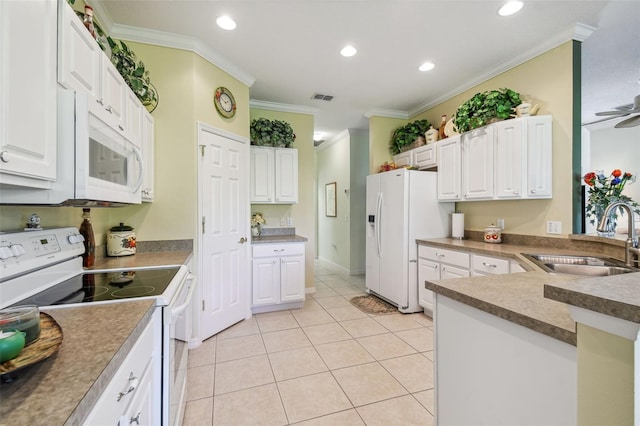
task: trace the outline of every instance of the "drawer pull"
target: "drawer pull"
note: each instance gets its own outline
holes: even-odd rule
[[[445,257],[445,254],[440,253],[436,252],[435,255],[438,257]]]
[[[137,388],[138,384],[138,378],[133,375],[133,372],[131,372],[128,381],[131,382],[129,386],[125,392],[119,392],[117,399],[118,402],[125,396],[132,392]]]
[[[482,265],[486,267],[496,268],[498,266],[495,264],[489,264],[485,262],[482,262]]]
[[[131,424],[135,422],[138,425],[140,425],[140,420],[141,412],[138,412],[136,416],[137,417],[131,417],[130,420],[129,424]]]
[[[283,249],[274,249],[273,251],[277,253],[278,252],[283,252],[285,251],[284,247]]]

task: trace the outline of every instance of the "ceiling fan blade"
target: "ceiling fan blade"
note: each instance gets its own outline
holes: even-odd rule
[[[597,116],[621,116],[619,117],[625,116],[630,114],[632,112],[624,111],[607,111],[603,112],[598,112],[594,114]]]
[[[626,119],[620,122],[613,127],[617,128],[627,128],[636,126],[640,126],[640,115],[636,115],[636,116]]]

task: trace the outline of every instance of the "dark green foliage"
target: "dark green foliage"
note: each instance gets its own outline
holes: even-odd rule
[[[425,132],[429,129],[430,123],[425,119],[421,120],[417,120],[399,128],[394,131],[391,142],[390,149],[393,155],[400,153],[402,148],[413,143],[420,136],[424,137]]]
[[[251,144],[259,146],[266,146],[283,147],[288,148],[292,146],[296,137],[290,124],[284,121],[276,120],[271,120],[264,118],[259,118],[251,121],[250,130],[250,134]]]
[[[462,133],[489,124],[495,119],[509,119],[513,112],[515,107],[522,103],[519,94],[511,89],[503,88],[503,89],[488,91],[475,94],[472,98],[460,105],[456,112],[454,122],[459,132]]]

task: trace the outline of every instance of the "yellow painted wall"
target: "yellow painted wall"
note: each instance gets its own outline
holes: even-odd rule
[[[439,126],[442,113],[451,117],[459,105],[479,92],[501,88],[509,88],[520,93],[522,98],[540,106],[539,115],[553,115],[553,200],[494,201],[474,202],[457,202],[456,208],[465,213],[465,229],[482,230],[498,218],[505,218],[506,232],[527,235],[546,235],[545,221],[550,220],[561,221],[563,237],[572,232],[572,216],[571,193],[573,189],[572,176],[572,42],[568,42],[472,88],[418,115],[411,117],[409,121],[425,118]],[[386,119],[379,117],[374,117],[370,120],[372,152],[372,163],[376,168],[382,161],[384,150],[388,144],[389,132],[403,123],[396,119]]]
[[[586,426],[615,425],[634,425],[634,342],[624,338],[578,323],[577,328],[577,355],[578,381],[577,386],[578,424]]]
[[[392,163],[393,157],[389,149],[391,138],[395,129],[406,124],[410,120],[388,118],[376,116],[372,116],[369,121],[369,167],[370,173],[377,173],[381,165],[387,162]]]
[[[281,217],[291,217],[297,234],[308,239],[305,245],[305,277],[306,287],[314,287],[315,231],[316,222],[315,217],[316,204],[315,155],[313,141],[314,117],[308,114],[286,112],[258,109],[253,108],[250,112],[250,119],[265,118],[283,120],[291,125],[296,136],[295,142],[292,147],[298,149],[298,203],[291,205],[276,205],[254,204],[250,207],[252,212],[260,211],[267,217],[267,226],[279,226]]]

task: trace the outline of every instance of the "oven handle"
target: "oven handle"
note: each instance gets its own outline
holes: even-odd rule
[[[176,316],[180,315],[189,305],[191,302],[192,295],[195,287],[196,282],[196,278],[193,274],[189,273],[187,277],[187,281],[191,281],[191,284],[185,303],[179,306],[174,309],[171,309],[171,317],[172,319]]]

